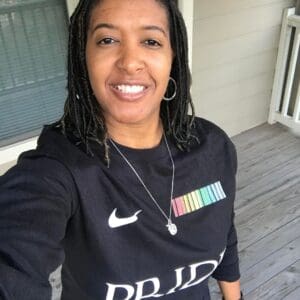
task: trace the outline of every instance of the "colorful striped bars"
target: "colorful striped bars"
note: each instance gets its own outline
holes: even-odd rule
[[[212,204],[226,198],[225,194],[220,181],[212,184],[201,188],[179,197],[172,200],[172,206],[175,217],[178,217],[190,213],[208,205]]]

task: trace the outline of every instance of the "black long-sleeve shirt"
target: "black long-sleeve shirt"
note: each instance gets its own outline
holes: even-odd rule
[[[0,178],[0,299],[11,300],[42,300],[51,299],[51,288],[48,277],[58,266],[62,264],[62,300],[108,300],[153,299],[161,297],[165,299],[210,299],[207,282],[211,275],[218,280],[235,281],[239,276],[236,233],[233,220],[233,207],[235,192],[236,154],[232,143],[223,131],[211,123],[197,118],[194,133],[202,142],[192,145],[190,152],[182,152],[168,139],[176,169],[172,205],[172,220],[177,225],[178,233],[172,237],[166,227],[167,222],[128,165],[111,145],[110,150],[110,168],[103,162],[100,146],[93,145],[95,156],[89,157],[65,137],[50,127],[45,128],[39,139],[37,149],[22,154],[17,165]],[[166,146],[163,140],[157,147],[150,149],[132,149],[119,145],[118,146],[135,168],[165,213],[169,215],[172,167]]]

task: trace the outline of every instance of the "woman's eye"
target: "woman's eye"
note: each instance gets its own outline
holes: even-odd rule
[[[161,46],[161,45],[158,41],[151,39],[149,39],[144,42],[147,46],[153,47],[156,47],[157,48]]]
[[[104,38],[100,40],[96,43],[99,45],[108,45],[118,42],[112,38]]]

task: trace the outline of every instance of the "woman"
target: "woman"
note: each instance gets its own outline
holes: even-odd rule
[[[211,275],[218,280],[224,298],[230,300],[240,299],[239,275],[236,234],[233,222],[233,204],[235,189],[236,156],[234,146],[222,130],[205,120],[195,118],[190,95],[190,75],[188,67],[186,30],[182,18],[173,1],[163,0],[81,0],[71,20],[70,29],[68,73],[68,95],[64,115],[60,121],[44,129],[39,139],[37,149],[21,155],[17,165],[1,178],[0,215],[0,299],[51,299],[49,275],[62,263],[62,299],[106,299],[110,300],[158,298],[173,299],[210,299],[207,282]],[[187,115],[190,106],[193,116]]]

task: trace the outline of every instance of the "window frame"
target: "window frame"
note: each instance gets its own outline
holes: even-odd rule
[[[38,135],[33,137],[22,140],[8,145],[0,147],[0,166],[3,165],[9,164],[17,160],[17,159],[21,153],[32,149],[35,149],[37,145]],[[65,0],[69,17],[72,13],[75,8],[78,1],[79,0]]]

